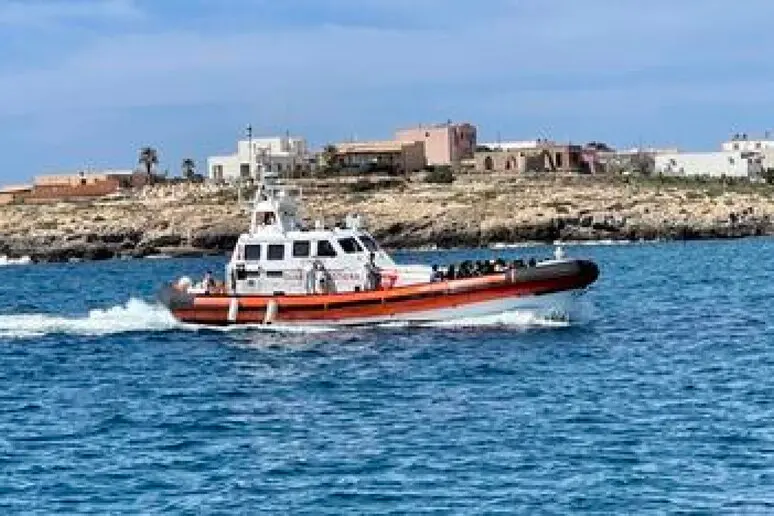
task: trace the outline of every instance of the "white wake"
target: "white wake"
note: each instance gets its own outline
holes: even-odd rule
[[[11,339],[28,339],[54,334],[62,334],[86,336],[102,336],[133,332],[153,332],[174,330],[195,332],[200,331],[236,332],[243,331],[260,331],[278,333],[314,333],[335,331],[335,328],[319,326],[298,326],[275,324],[269,326],[257,324],[226,326],[209,326],[183,323],[177,320],[165,306],[133,298],[125,304],[103,309],[93,309],[83,316],[65,316],[39,313],[35,314],[22,314],[0,315],[0,338]]]
[[[0,338],[11,339],[28,339],[53,334],[63,334],[87,336],[101,336],[131,332],[184,331],[208,331],[231,332],[257,331],[276,333],[323,333],[351,329],[347,326],[297,325],[285,325],[281,324],[265,325],[258,324],[217,327],[181,323],[162,305],[133,298],[124,304],[104,309],[93,309],[85,316],[65,316],[49,314],[20,314],[0,315]],[[416,326],[434,328],[495,327],[542,328],[561,328],[571,326],[570,318],[550,316],[533,311],[523,310],[490,315],[426,323],[388,322],[376,325],[383,327],[397,327]]]
[[[87,315],[80,317],[75,316],[71,317],[46,314],[34,314],[0,315],[0,338],[30,338],[53,334],[67,334],[91,336],[98,336],[121,333],[145,331],[162,331],[178,328],[182,326],[163,306],[149,303],[142,300],[132,298],[126,304],[105,309],[92,309]]]

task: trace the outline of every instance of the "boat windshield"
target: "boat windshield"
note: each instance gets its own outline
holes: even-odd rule
[[[348,237],[337,240],[342,249],[345,253],[350,254],[359,253],[363,251],[362,246],[358,243],[356,239],[352,237]]]
[[[375,241],[369,236],[365,234],[358,235],[360,240],[369,252],[377,252],[378,247]]]

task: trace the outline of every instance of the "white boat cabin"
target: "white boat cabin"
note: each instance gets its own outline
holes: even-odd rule
[[[314,228],[304,228],[299,220],[296,201],[285,188],[264,187],[256,196],[249,233],[240,236],[225,271],[226,293],[244,295],[316,294],[342,292],[355,292],[431,281],[432,269],[425,266],[398,266],[392,259],[362,227],[360,217],[348,216],[343,226],[326,230],[319,221]]]

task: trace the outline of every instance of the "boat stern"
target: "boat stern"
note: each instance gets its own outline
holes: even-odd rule
[[[160,289],[157,295],[158,300],[171,311],[193,308],[195,296],[180,289],[172,283],[168,283]]]

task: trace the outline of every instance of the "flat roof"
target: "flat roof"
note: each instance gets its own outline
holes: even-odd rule
[[[437,129],[442,129],[454,127],[461,127],[466,126],[475,127],[475,124],[468,121],[449,121],[445,122],[427,123],[422,123],[418,125],[407,127],[402,127],[397,129],[397,131],[410,131],[414,130]]]
[[[403,148],[409,145],[413,145],[413,143],[389,140],[389,141],[354,142],[343,143],[334,145],[338,153],[357,153],[380,152],[401,152]]]
[[[34,188],[30,185],[9,185],[4,187],[0,187],[0,193],[15,193],[27,191],[30,191]]]

